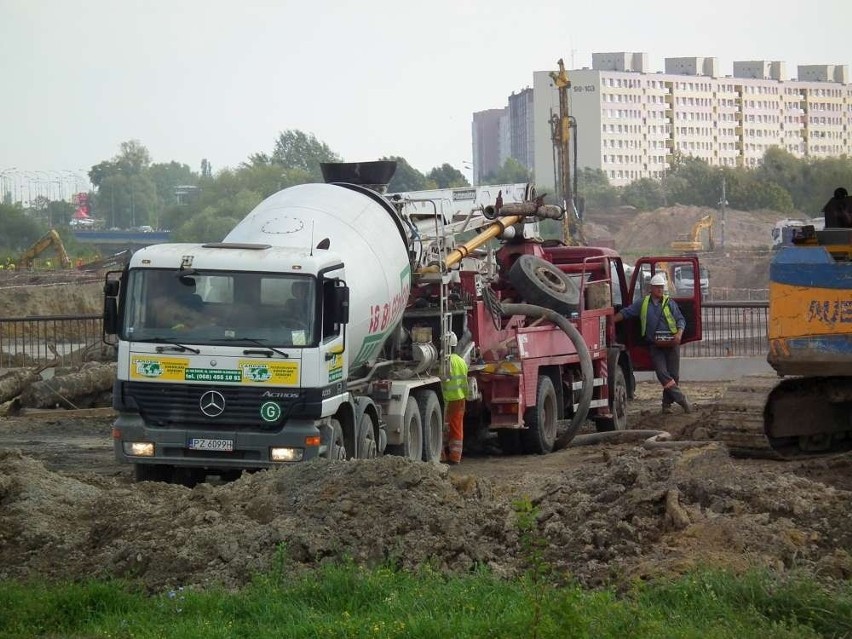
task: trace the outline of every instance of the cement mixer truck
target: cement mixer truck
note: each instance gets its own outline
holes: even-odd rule
[[[153,245],[137,251],[122,270],[106,274],[104,336],[118,345],[118,373],[112,400],[118,415],[112,432],[117,459],[134,465],[135,479],[195,484],[209,475],[234,476],[241,472],[316,459],[368,458],[396,453],[412,460],[438,461],[443,445],[442,370],[449,354],[450,333],[458,339],[457,350],[470,362],[466,445],[495,439],[506,453],[545,454],[566,443],[588,419],[604,430],[626,428],[626,403],[633,391],[633,371],[650,365],[638,342],[638,328],[611,322],[615,310],[633,296],[620,258],[612,249],[548,244],[537,237],[534,224],[541,218],[559,219],[563,210],[535,197],[531,188],[492,189],[491,202],[478,201],[475,209],[446,211],[418,193],[384,194],[395,167],[392,162],[323,165],[325,183],[293,186],[266,198],[219,243]],[[693,298],[677,298],[691,322],[685,342],[700,338],[700,291],[696,285]],[[648,269],[670,258],[642,258]]]

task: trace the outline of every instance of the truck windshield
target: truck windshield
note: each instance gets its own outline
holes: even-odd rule
[[[157,269],[132,269],[128,276],[121,335],[125,340],[158,342],[173,341],[183,344],[237,344],[291,347],[314,345],[317,309],[316,280],[306,275],[188,270],[184,271]]]

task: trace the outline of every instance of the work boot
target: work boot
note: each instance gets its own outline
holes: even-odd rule
[[[684,413],[692,413],[692,408],[691,404],[686,396],[684,396],[683,399],[677,402],[683,409]]]
[[[672,414],[673,410],[672,409],[671,404],[662,404],[661,414]]]

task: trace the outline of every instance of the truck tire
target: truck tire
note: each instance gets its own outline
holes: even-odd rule
[[[416,391],[415,396],[420,412],[423,436],[423,461],[439,462],[443,446],[443,430],[444,420],[441,405],[437,395],[433,390]]]
[[[421,461],[423,452],[423,432],[421,416],[418,404],[414,397],[409,397],[407,401],[402,423],[403,437],[403,443],[398,445],[389,445],[386,450],[389,454],[401,456],[405,457],[413,461]]]
[[[175,473],[175,469],[173,466],[157,464],[142,464],[138,463],[133,465],[134,475],[134,481],[139,482],[149,481],[171,483]]]
[[[377,455],[377,447],[375,425],[372,416],[365,412],[362,416],[359,422],[356,434],[356,444],[357,458],[362,459],[374,459]]]
[[[580,292],[575,282],[564,273],[555,265],[541,258],[531,255],[523,255],[518,258],[509,271],[508,278],[512,285],[527,303],[542,306],[567,315],[578,311]]]
[[[525,421],[527,429],[521,431],[521,441],[525,452],[535,454],[546,454],[552,451],[557,434],[558,404],[556,390],[550,377],[545,375],[539,375],[538,380],[536,405],[525,410]]]
[[[603,432],[627,430],[627,414],[628,390],[626,380],[622,368],[617,365],[612,377],[612,385],[610,389],[610,399],[609,403],[612,414],[612,418],[599,418],[595,420],[596,428],[597,432]]]
[[[331,430],[330,441],[326,451],[325,457],[330,460],[343,460],[347,459],[347,454],[343,429],[341,423],[335,419],[331,419],[329,423]]]

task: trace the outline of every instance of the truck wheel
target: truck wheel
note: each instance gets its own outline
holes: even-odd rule
[[[413,397],[409,397],[406,405],[406,409],[404,413],[402,426],[403,432],[403,443],[399,445],[390,445],[386,448],[388,453],[394,455],[402,456],[414,461],[418,461],[422,459],[423,443],[423,433],[422,422],[419,408],[417,402]]]
[[[557,432],[557,420],[558,414],[557,395],[551,378],[545,375],[539,375],[538,381],[536,406],[525,410],[525,421],[527,429],[521,431],[521,441],[525,452],[536,454],[546,454],[552,451]]]
[[[174,467],[166,465],[152,464],[133,464],[134,476],[135,482],[153,481],[171,483],[174,477],[175,471]]]
[[[357,455],[358,459],[374,459],[377,455],[377,448],[374,424],[372,417],[368,413],[364,413],[359,421],[356,437],[357,439],[356,445]]]
[[[329,423],[331,428],[331,436],[329,444],[326,451],[326,458],[330,460],[343,460],[347,459],[347,454],[343,430],[342,426],[339,421],[335,419],[331,419]]]
[[[545,307],[567,315],[578,311],[580,294],[579,290],[575,282],[564,273],[555,265],[541,258],[531,255],[523,255],[518,258],[509,271],[508,277],[512,285],[528,303]]]
[[[443,414],[437,394],[431,390],[423,390],[414,394],[418,405],[421,418],[423,437],[423,461],[439,462],[443,445]]]
[[[600,418],[595,420],[596,428],[597,432],[606,432],[627,429],[627,414],[628,392],[626,381],[623,371],[620,366],[617,366],[613,375],[613,382],[610,392],[610,409],[612,413],[612,418]]]

